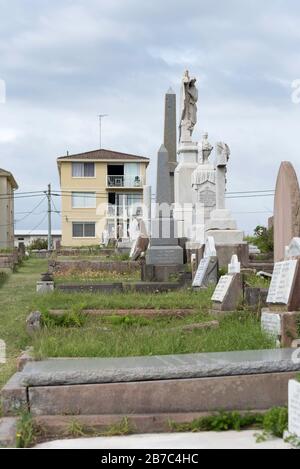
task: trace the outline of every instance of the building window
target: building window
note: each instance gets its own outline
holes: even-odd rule
[[[90,223],[90,222],[85,223],[83,222],[76,222],[72,224],[73,228],[73,238],[95,238],[96,234],[96,223],[94,222]]]
[[[87,178],[91,177],[91,178],[95,177],[95,164],[93,163],[79,163],[76,162],[72,163],[72,177],[79,178]]]
[[[92,192],[72,192],[72,208],[96,208],[96,193]]]

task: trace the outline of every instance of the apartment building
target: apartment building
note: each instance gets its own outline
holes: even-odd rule
[[[57,159],[60,180],[62,200],[62,246],[78,246],[97,245],[102,242],[104,233],[110,237],[116,237],[121,238],[126,237],[129,229],[130,218],[133,211],[143,204],[143,189],[146,182],[146,170],[149,163],[149,158],[102,149],[85,153],[63,156]]]

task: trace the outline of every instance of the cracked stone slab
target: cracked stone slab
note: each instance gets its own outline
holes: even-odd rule
[[[209,377],[232,376],[271,373],[289,372],[300,371],[300,361],[293,360],[295,349],[275,349],[275,350],[230,352],[144,357],[110,358],[89,358],[49,359],[44,361],[27,363],[20,377],[22,385],[30,387],[109,383],[199,378]]]

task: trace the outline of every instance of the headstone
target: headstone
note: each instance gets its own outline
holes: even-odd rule
[[[267,299],[267,303],[273,305],[286,305],[289,311],[296,311],[300,304],[300,298],[298,285],[294,285],[299,274],[299,261],[295,260],[286,260],[288,261],[277,262],[275,265],[269,290]]]
[[[54,282],[50,281],[37,281],[36,286],[36,292],[39,294],[45,294],[50,293],[54,291]]]
[[[240,274],[241,270],[241,264],[238,259],[238,257],[237,255],[233,255],[231,261],[231,262],[228,266],[228,274]]]
[[[204,253],[204,258],[209,257],[216,257],[217,255],[215,243],[214,238],[208,236],[206,241]]]
[[[293,238],[289,246],[286,247],[285,258],[286,259],[300,258],[300,238]]]
[[[262,312],[261,322],[262,330],[268,334],[277,338],[282,336],[282,332],[281,315],[275,313],[267,312]]]
[[[281,164],[277,179],[276,185],[274,207],[274,259],[276,263],[283,260],[285,256],[285,249],[287,245],[289,245],[292,239],[300,236],[300,190],[297,175],[292,164],[286,161]]]
[[[213,311],[216,312],[220,311],[229,312],[236,311],[242,298],[242,289],[241,274],[235,274],[233,275],[226,275],[221,277],[219,281],[212,297],[213,307]]]
[[[295,380],[291,380],[289,383],[289,433],[294,436],[300,438],[300,383]]]
[[[206,242],[203,259],[200,262],[195,276],[192,284],[193,288],[198,288],[207,287],[210,285],[216,285],[218,280],[218,262],[216,250],[214,240],[212,237],[208,237]]]
[[[6,344],[4,340],[0,339],[0,365],[6,363]]]

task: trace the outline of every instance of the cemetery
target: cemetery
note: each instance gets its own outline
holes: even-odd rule
[[[8,361],[0,369],[1,398],[3,415],[10,431],[25,412],[38,430],[31,444],[64,435],[73,435],[68,429],[75,420],[80,428],[95,429],[99,432],[120,431],[139,433],[171,432],[173,427],[187,426],[207,416],[222,412],[259,415],[277,409],[289,409],[289,435],[299,437],[300,405],[300,384],[297,378],[300,372],[300,359],[294,357],[300,347],[300,192],[296,174],[290,163],[282,163],[277,180],[274,213],[274,261],[251,248],[232,214],[226,207],[226,190],[231,152],[228,144],[221,142],[211,146],[207,132],[200,143],[192,140],[197,118],[197,82],[185,71],[181,91],[178,162],[176,158],[176,126],[169,114],[176,106],[176,96],[170,89],[166,96],[164,144],[159,147],[157,159],[155,205],[149,195],[142,214],[135,213],[132,220],[135,233],[127,239],[109,240],[101,247],[60,247],[44,256],[29,255],[14,274],[10,275],[0,288],[2,338],[8,343]],[[14,261],[1,254],[3,266]],[[10,258],[19,259],[15,252]]]

